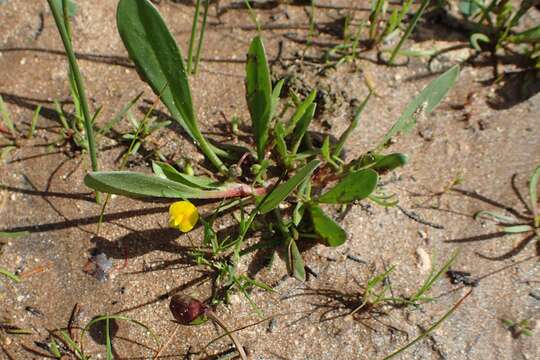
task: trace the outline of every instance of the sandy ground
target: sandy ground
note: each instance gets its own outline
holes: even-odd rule
[[[255,290],[251,296],[269,320],[237,333],[253,359],[380,359],[411,340],[437,320],[471,288],[453,284],[443,276],[430,293],[436,300],[415,309],[381,308],[363,312],[352,318],[343,315],[360,304],[363,287],[368,278],[392,266],[396,267],[390,278],[393,293],[410,296],[428,275],[431,265],[439,265],[455,251],[460,251],[453,269],[470,272],[474,278],[486,275],[454,315],[426,339],[400,356],[404,359],[539,359],[539,327],[533,328],[533,336],[514,338],[501,319],[536,321],[540,313],[538,243],[523,244],[523,235],[487,237],[500,231],[493,223],[473,221],[472,215],[482,209],[526,212],[515,189],[526,195],[528,176],[540,160],[540,95],[522,98],[510,86],[521,81],[508,76],[498,85],[489,85],[493,67],[465,65],[457,85],[437,110],[414,131],[391,148],[409,154],[412,162],[387,179],[387,189],[399,195],[401,207],[407,212],[414,212],[430,226],[414,220],[397,208],[387,210],[370,203],[355,206],[342,222],[349,238],[345,245],[332,250],[318,245],[306,251],[303,257],[316,274],[303,283],[285,277],[285,265],[279,257],[271,269],[259,266],[264,253],[245,260],[241,268],[276,288],[274,293]],[[37,359],[47,352],[38,345],[49,342],[49,331],[66,327],[75,304],[82,310],[73,320],[73,326],[82,326],[99,314],[122,314],[149,325],[164,343],[175,327],[168,309],[168,295],[179,289],[205,300],[211,294],[211,282],[203,268],[190,264],[187,252],[202,240],[202,228],[183,236],[167,228],[167,203],[137,201],[115,196],[109,203],[99,237],[95,235],[100,209],[81,180],[90,167],[86,157],[70,153],[68,148],[43,145],[57,138],[58,123],[52,100],[68,101],[67,66],[54,22],[45,2],[8,0],[0,3],[0,91],[17,126],[26,131],[36,105],[43,105],[35,139],[22,139],[1,166],[0,230],[28,230],[30,235],[14,239],[2,239],[0,266],[20,272],[24,280],[17,284],[0,279],[0,319],[32,331],[31,335],[4,335],[0,329],[1,359]],[[375,54],[317,76],[317,68],[294,60],[304,46],[289,39],[306,37],[305,29],[264,30],[270,60],[276,59],[280,41],[284,51],[273,67],[276,73],[292,72],[308,85],[324,88],[332,99],[314,125],[339,136],[351,119],[350,102],[368,94],[362,77],[368,73],[380,94],[369,103],[347,149],[350,158],[371,148],[397,118],[408,101],[433,78],[423,60],[415,59],[406,67],[388,67],[374,63]],[[104,106],[100,121],[105,122],[141,90],[145,100],[153,102],[154,96],[132,68],[117,32],[114,17],[116,1],[82,2],[73,25],[75,44],[93,108]],[[221,132],[226,118],[237,116],[247,121],[243,82],[245,51],[254,32],[246,12],[232,9],[221,16],[222,26],[211,16],[200,74],[190,82],[203,129],[209,133]],[[146,333],[136,326],[121,322],[113,343],[116,358],[150,359],[158,347]],[[221,332],[215,326],[208,324],[196,327],[180,327],[162,358],[188,358]],[[159,7],[182,49],[187,47],[193,6],[162,1]],[[219,306],[215,311],[235,329],[260,321],[244,297],[235,294],[229,306]],[[195,157],[194,147],[171,126],[150,140],[173,157]],[[308,24],[303,7],[282,5],[270,10],[257,10],[264,24]],[[112,258],[114,268],[108,281],[100,282],[83,271],[94,248]],[[101,139],[100,161],[102,169],[115,169],[121,149],[114,139]],[[447,30],[447,40],[429,36],[442,33],[427,26],[412,45],[424,47],[460,40],[460,35]],[[225,337],[191,358],[215,359],[229,353],[232,346]],[[85,349],[96,358],[105,358],[102,337],[97,330],[84,338]],[[336,10],[318,10],[317,23],[326,23],[338,17]],[[457,178],[461,178],[460,192],[444,190]],[[506,85],[508,90],[499,106],[492,105]],[[317,41],[340,42],[334,36],[322,34]],[[315,45],[307,54],[320,55],[322,49]],[[219,225],[225,228],[232,221],[225,217]],[[142,164],[137,170],[150,171]]]

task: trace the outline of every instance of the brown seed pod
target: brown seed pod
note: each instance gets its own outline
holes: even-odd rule
[[[198,300],[190,296],[183,294],[176,294],[171,298],[170,305],[170,310],[177,322],[183,325],[190,325],[194,321],[202,316],[206,315],[208,311],[208,307]]]

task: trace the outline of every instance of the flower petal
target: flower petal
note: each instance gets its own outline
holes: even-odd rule
[[[179,201],[172,204],[169,209],[169,213],[170,217],[169,221],[169,225],[174,228],[177,228],[183,232],[187,232],[193,229],[199,218],[198,210],[191,202],[187,201]]]

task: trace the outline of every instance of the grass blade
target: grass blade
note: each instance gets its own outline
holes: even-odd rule
[[[389,64],[393,64],[395,58],[403,44],[408,38],[414,29],[418,21],[429,4],[431,0],[422,0],[421,6],[414,16],[406,30],[398,43],[394,48],[392,52],[389,60]]]
[[[463,302],[472,292],[472,289],[464,296],[449,310],[436,322],[432,325],[424,332],[409,343],[403,347],[395,351],[389,355],[382,360],[389,360],[395,357],[425,338],[430,334],[452,315]]]
[[[104,125],[99,131],[100,134],[104,135],[108,134],[111,129],[123,119],[130,110],[137,102],[140,98],[142,96],[143,92],[141,92],[137,95],[126,104],[109,122]]]
[[[206,27],[207,20],[209,8],[209,0],[205,0],[203,18],[199,37],[198,42],[197,50],[195,58],[194,67],[194,73],[197,74],[199,61],[200,61],[200,57],[204,40],[204,36]]]
[[[306,132],[315,114],[316,108],[316,104],[312,103],[306,110],[301,118],[298,122],[296,126],[292,135],[292,143],[291,154],[294,155],[296,154],[300,146]]]
[[[2,119],[6,126],[10,131],[12,136],[15,136],[16,131],[10,114],[4,101],[3,100],[2,96],[0,96],[0,114],[2,118]]]
[[[0,275],[3,275],[7,277],[13,281],[17,283],[19,283],[21,280],[18,276],[6,269],[2,267],[0,267]]]
[[[14,238],[26,236],[30,234],[28,231],[12,232],[6,232],[0,231],[0,238]]]
[[[530,225],[516,225],[514,226],[507,226],[503,227],[503,231],[506,233],[510,234],[528,232],[528,231],[532,231],[535,229]]]
[[[76,59],[68,28],[69,24],[66,20],[69,14],[65,14],[63,9],[67,7],[68,2],[65,0],[48,0],[49,8],[50,6],[57,27],[66,52],[69,64],[70,72],[72,76],[77,96],[77,100],[80,104],[82,113],[88,147],[90,155],[92,170],[97,172],[98,166],[95,139],[93,132],[92,119],[89,109],[83,81]]]
[[[334,147],[333,155],[339,157],[348,138],[358,125],[360,118],[361,114],[366,106],[373,92],[369,91],[368,95],[357,109],[353,120],[349,126],[340,137],[338,142],[335,148]]]
[[[192,26],[189,45],[188,51],[187,66],[187,70],[188,74],[191,74],[193,59],[193,51],[195,43],[196,32],[197,28],[199,15],[200,5],[201,0],[196,0],[195,6]]]
[[[320,160],[313,160],[307,164],[303,167],[292,177],[287,181],[283,183],[278,186],[264,199],[259,208],[260,213],[264,214],[272,210],[278,206],[280,202],[284,200],[298,185],[311,175],[314,170],[320,165]]]
[[[40,113],[42,106],[40,105],[38,105],[35,110],[31,121],[31,125],[28,134],[28,138],[31,139],[33,138],[35,131],[35,130]]]

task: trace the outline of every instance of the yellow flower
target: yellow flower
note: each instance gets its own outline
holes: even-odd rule
[[[187,201],[177,201],[170,205],[169,212],[170,217],[169,222],[169,226],[174,228],[178,228],[181,232],[188,232],[193,229],[199,218],[199,214],[197,209],[191,202]]]

